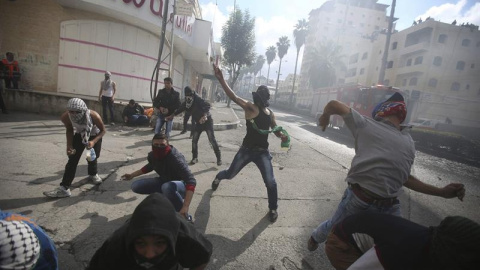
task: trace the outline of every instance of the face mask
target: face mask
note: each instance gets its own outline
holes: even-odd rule
[[[168,145],[166,146],[152,146],[152,150],[154,155],[157,159],[162,159],[171,151],[171,147]]]
[[[260,95],[258,93],[254,92],[252,93],[254,104],[256,104],[262,107],[268,107],[269,105],[268,99],[264,101]]]
[[[80,123],[84,122],[82,121],[85,115],[85,112],[81,111],[80,111],[76,113],[71,113],[69,112],[68,114],[71,121],[75,123]]]
[[[137,264],[142,267],[146,269],[149,269],[161,263],[166,256],[168,252],[164,252],[164,253],[157,256],[153,258],[149,259],[137,254],[134,255]]]
[[[192,97],[194,96],[186,96],[186,108],[190,108],[192,106],[194,98]]]

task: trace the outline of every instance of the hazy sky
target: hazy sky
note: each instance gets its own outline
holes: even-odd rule
[[[265,55],[266,47],[275,46],[280,36],[288,36],[292,44],[282,62],[281,79],[285,78],[290,73],[294,73],[296,50],[293,39],[293,32],[294,26],[299,20],[304,18],[308,21],[308,15],[311,10],[321,6],[326,0],[199,0],[202,10],[202,15],[205,20],[212,21],[215,41],[219,42],[221,37],[221,30],[234,6],[234,1],[241,10],[248,9],[252,16],[256,18],[256,50],[257,54]],[[402,30],[412,25],[413,20],[424,19],[429,16],[437,20],[450,23],[455,20],[460,23],[467,22],[480,25],[480,0],[396,0],[395,17],[399,18],[396,25],[396,30]],[[276,72],[278,68],[278,60],[271,63],[270,79],[276,78]],[[297,72],[299,74],[303,52],[303,48],[301,49]],[[261,75],[267,76],[268,65],[265,63]],[[378,0],[379,3],[391,5],[392,0]],[[390,15],[390,8],[386,13]]]

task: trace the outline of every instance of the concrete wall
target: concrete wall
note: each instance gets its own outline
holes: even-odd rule
[[[67,103],[69,99],[76,97],[83,99],[86,103],[88,108],[97,112],[102,116],[102,109],[101,102],[92,97],[57,93],[33,91],[6,89],[3,95],[6,106],[9,111],[18,111],[42,114],[54,115],[58,115],[59,119],[62,113],[65,112]],[[128,104],[128,100],[115,100],[114,113],[115,122],[122,123],[122,114],[124,107]],[[150,106],[143,106],[146,108],[151,107],[151,103]]]

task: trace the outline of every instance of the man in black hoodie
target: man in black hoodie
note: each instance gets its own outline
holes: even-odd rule
[[[149,194],[157,192],[165,195],[171,202],[179,213],[186,218],[189,219],[188,211],[194,192],[196,185],[196,180],[190,170],[184,157],[176,148],[169,144],[167,136],[163,133],[155,134],[152,140],[152,150],[148,155],[148,164],[136,171],[130,174],[126,174],[122,176],[122,180],[130,180],[137,176],[149,173],[154,170],[160,176],[137,180],[130,186],[135,193],[144,194]]]
[[[212,146],[217,159],[217,164],[219,167],[222,163],[221,158],[221,153],[217,142],[215,138],[213,127],[213,120],[209,111],[211,106],[209,103],[204,100],[194,92],[191,88],[187,86],[184,90],[185,96],[185,100],[175,112],[174,115],[177,115],[186,110],[191,116],[195,124],[193,128],[192,151],[192,159],[191,164],[194,164],[198,162],[198,141],[202,132],[205,131]]]
[[[154,193],[145,198],[135,209],[131,218],[121,227],[114,232],[95,253],[86,270],[138,270],[181,269],[186,268],[200,270],[206,268],[212,253],[212,244],[186,220],[177,213],[169,200],[159,193]]]

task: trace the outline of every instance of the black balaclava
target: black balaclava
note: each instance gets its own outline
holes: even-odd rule
[[[268,89],[267,86],[263,85],[262,85],[258,87],[257,91],[252,93],[254,104],[255,104],[261,107],[269,107],[269,103],[268,101],[270,98],[270,94]]]
[[[195,94],[195,92],[188,86],[184,88],[185,100],[186,104],[186,108],[189,109],[192,105],[194,100]]]

